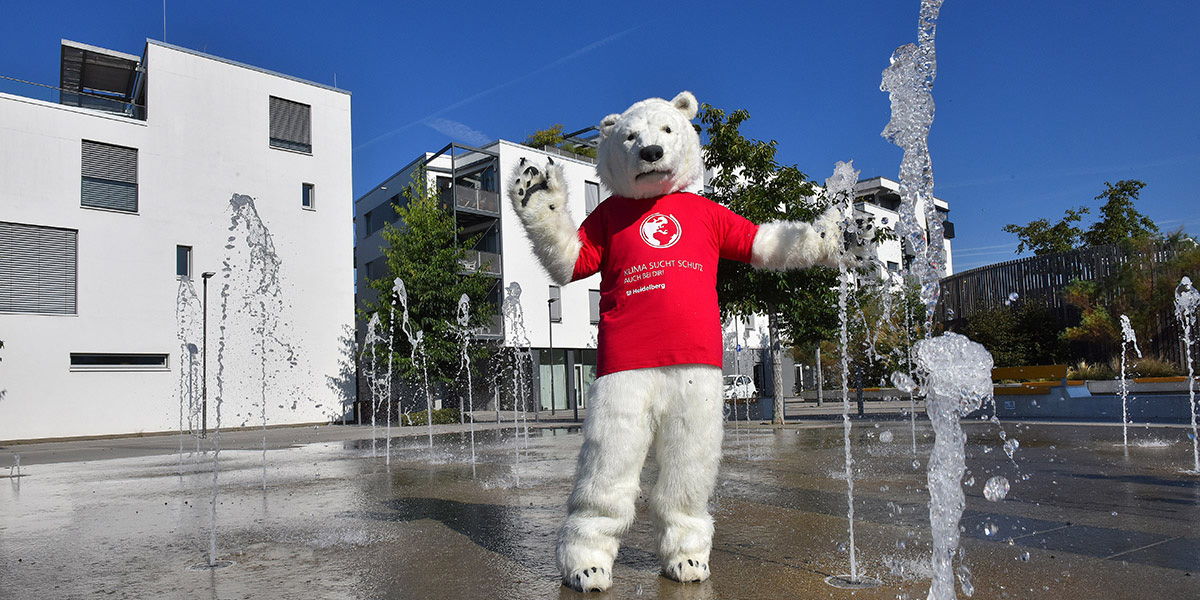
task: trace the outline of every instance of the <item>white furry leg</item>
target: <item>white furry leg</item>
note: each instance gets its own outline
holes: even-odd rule
[[[658,551],[664,574],[679,582],[698,582],[706,580],[710,576],[709,561],[713,532],[713,520],[707,511],[708,500],[714,488],[720,460],[723,432],[721,384],[721,369],[711,366],[687,366],[679,370],[676,392],[668,399],[660,422],[655,449],[660,472],[650,500],[651,511],[658,536]]]
[[[619,538],[633,520],[641,470],[649,447],[651,432],[647,400],[651,388],[648,370],[616,372],[599,378],[593,383],[574,489],[568,502],[568,515],[558,535],[557,561],[564,584],[578,591],[605,591],[611,586],[613,563],[619,547]]]

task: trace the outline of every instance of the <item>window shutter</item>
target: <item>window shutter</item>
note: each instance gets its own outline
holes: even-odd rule
[[[12,312],[58,314],[76,314],[76,283],[77,231],[70,230],[0,222],[0,312]]]
[[[137,149],[83,140],[82,145],[81,170],[82,179],[81,188],[81,205],[83,206],[133,212],[138,211],[137,176],[138,170]]]
[[[311,106],[272,96],[269,99],[270,127],[270,146],[306,152],[311,152]]]

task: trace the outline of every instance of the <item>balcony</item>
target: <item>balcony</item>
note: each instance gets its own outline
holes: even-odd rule
[[[500,201],[498,193],[483,190],[459,184],[454,184],[454,200],[457,208],[469,210],[496,216],[500,215]]]
[[[466,256],[459,262],[462,268],[464,273],[472,273],[479,272],[496,277],[501,277],[501,258],[499,254],[472,250],[466,250]]]

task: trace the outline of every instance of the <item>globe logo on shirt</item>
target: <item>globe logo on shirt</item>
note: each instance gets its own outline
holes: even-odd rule
[[[678,222],[672,215],[660,213],[653,213],[644,218],[639,226],[642,239],[650,246],[654,248],[668,248],[676,244],[680,238],[682,231]]]

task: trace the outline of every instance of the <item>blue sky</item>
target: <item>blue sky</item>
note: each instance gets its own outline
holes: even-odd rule
[[[865,176],[897,177],[901,152],[878,136],[889,117],[887,95],[879,91],[880,75],[893,49],[916,38],[917,0],[825,0],[804,2],[586,3],[235,2],[214,0],[201,3],[166,3],[167,42],[315,81],[353,92],[354,190],[359,195],[424,151],[437,149],[452,141],[476,144],[499,138],[520,141],[539,128],[560,122],[569,130],[586,127],[640,99],[691,90],[700,100],[727,110],[746,108],[753,118],[743,129],[748,136],[778,141],[780,162],[797,165],[814,180],[824,181],[837,161],[852,159]],[[1060,217],[1068,206],[1091,205],[1106,181],[1134,178],[1148,183],[1138,207],[1165,228],[1200,233],[1200,203],[1195,194],[1200,166],[1200,42],[1200,2],[1092,0],[1010,1],[946,0],[936,36],[940,72],[933,92],[937,111],[930,140],[937,195],[949,202],[956,227],[955,270],[1015,258],[1016,237],[1001,231],[1003,224]],[[163,2],[10,2],[0,25],[0,75],[56,85],[60,37],[140,55],[145,38],[163,39]]]

